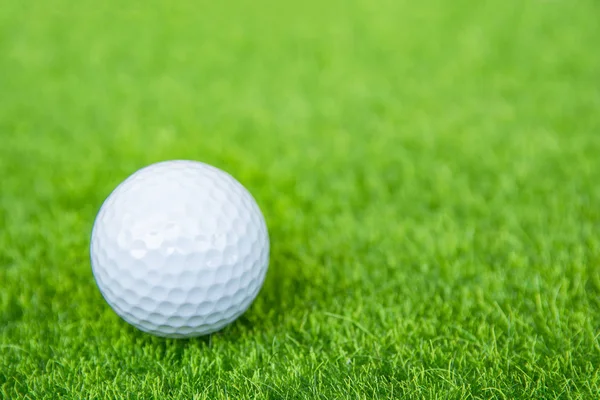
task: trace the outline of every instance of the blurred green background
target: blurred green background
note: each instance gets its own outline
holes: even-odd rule
[[[224,3],[200,1],[14,1],[0,1],[0,398],[195,398],[465,398],[596,398],[600,390],[600,73],[600,3],[594,0],[456,1],[361,0],[293,3],[240,0]],[[130,173],[152,162],[180,158],[204,161],[230,172],[254,194],[266,217],[272,241],[272,261],[265,286],[251,309],[239,321],[209,338],[181,341],[157,339],[130,328],[108,308],[95,285],[88,259],[89,236],[96,212],[109,192]]]

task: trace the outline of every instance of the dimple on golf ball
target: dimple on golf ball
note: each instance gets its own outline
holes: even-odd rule
[[[156,163],[134,173],[116,188],[102,205],[94,224],[90,247],[92,270],[99,289],[107,302],[121,318],[141,330],[158,336],[180,338],[205,335],[221,329],[236,319],[250,306],[262,286],[269,264],[269,236],[264,218],[252,195],[230,175],[214,167],[199,162],[182,160]]]

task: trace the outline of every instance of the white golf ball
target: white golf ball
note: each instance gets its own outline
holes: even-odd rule
[[[269,261],[269,237],[264,217],[252,196],[241,184],[228,174],[214,167],[195,161],[168,161],[154,164],[135,172],[115,189],[102,205],[93,227],[90,252],[93,274],[103,297],[120,317],[141,330],[158,336],[180,338],[204,335],[219,330],[239,317],[255,299],[264,281]]]

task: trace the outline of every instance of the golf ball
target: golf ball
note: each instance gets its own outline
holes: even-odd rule
[[[137,171],[117,187],[104,202],[94,223],[91,240],[90,252],[92,269],[97,285],[106,301],[122,319],[141,330],[158,336],[180,338],[199,336],[220,330],[240,316],[251,304],[261,288],[268,268],[270,244],[265,220],[256,202],[249,192],[230,175],[214,167],[199,162],[178,160],[157,163]]]

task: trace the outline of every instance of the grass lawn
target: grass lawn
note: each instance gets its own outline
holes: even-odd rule
[[[597,398],[600,391],[600,5],[596,0],[450,1],[371,0],[286,2],[268,0],[224,2],[5,0],[0,11],[0,398],[170,399],[431,398],[449,399]],[[229,171],[253,193],[266,217],[272,242],[271,264],[265,285],[252,307],[238,321],[211,337],[183,341],[154,338],[127,325],[106,305],[92,277],[88,248],[92,223],[103,200],[117,184],[140,167],[166,159],[195,159]]]

